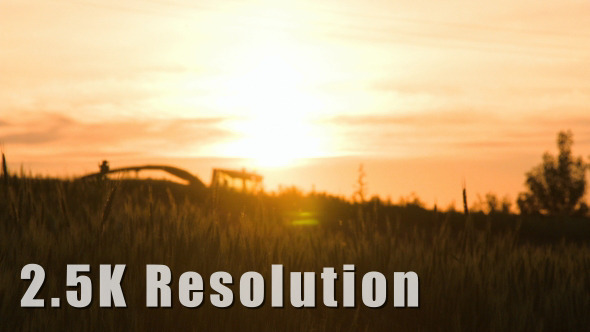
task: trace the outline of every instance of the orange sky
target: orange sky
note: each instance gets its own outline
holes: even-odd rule
[[[35,173],[72,176],[95,170],[99,160],[108,159],[116,166],[147,162],[171,163],[188,168],[209,182],[211,167],[252,168],[266,175],[266,188],[273,189],[282,182],[349,196],[353,192],[358,164],[365,163],[369,193],[395,199],[414,191],[429,204],[460,201],[461,184],[465,178],[472,197],[489,191],[514,196],[522,187],[525,172],[540,161],[543,151],[554,150],[556,134],[560,129],[573,129],[576,154],[590,155],[590,3],[586,1],[280,1],[134,1],[0,1],[0,142],[14,168],[21,164]]]

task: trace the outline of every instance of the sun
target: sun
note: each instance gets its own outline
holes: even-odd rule
[[[221,149],[223,155],[249,159],[257,167],[282,167],[292,165],[304,159],[325,156],[327,149],[328,133],[318,122],[318,116],[323,106],[321,96],[305,85],[309,74],[309,62],[303,63],[291,52],[279,52],[276,47],[262,52],[243,70],[233,74],[225,81],[223,87],[226,92],[223,100],[219,102],[226,108],[231,108],[237,115],[227,123],[227,128],[239,138],[228,142]]]
[[[228,155],[243,157],[252,161],[254,165],[262,167],[282,167],[296,164],[304,159],[323,156],[323,139],[317,132],[313,125],[302,120],[274,118],[257,118],[249,120],[236,121],[233,125],[235,131],[241,135],[240,139],[228,144],[226,151]]]

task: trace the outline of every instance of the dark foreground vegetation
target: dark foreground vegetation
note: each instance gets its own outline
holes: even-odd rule
[[[274,195],[246,195],[230,192],[194,192],[184,186],[162,181],[72,181],[14,177],[4,179],[0,186],[0,331],[383,331],[583,331],[590,327],[590,221],[586,218],[525,216],[502,213],[473,213],[467,217],[463,213],[431,211],[412,203],[401,206],[390,205],[377,200],[360,204],[321,194],[303,195],[293,190]],[[271,308],[269,299],[260,309],[246,309],[235,297],[235,305],[228,309],[216,309],[207,300],[197,309],[185,309],[178,301],[178,294],[173,292],[173,309],[147,309],[145,303],[145,264],[166,264],[173,271],[173,288],[184,271],[198,271],[205,280],[215,271],[227,271],[237,278],[246,271],[257,271],[265,276],[266,296],[270,297],[270,266],[278,263],[284,265],[286,271],[316,271],[317,293],[323,292],[319,275],[323,267],[335,267],[339,273],[343,264],[356,264],[358,285],[364,272],[378,271],[389,277],[396,271],[415,271],[420,277],[420,308],[393,308],[391,297],[382,309],[369,309],[362,304],[357,286],[357,308],[325,308],[319,295],[316,308],[296,309],[290,306],[287,293],[283,309]],[[70,308],[64,299],[66,264],[91,264],[94,292],[92,305],[86,309]],[[98,264],[127,264],[122,286],[128,308],[107,309],[98,307]],[[36,298],[62,297],[61,308],[20,309],[20,300],[30,283],[20,279],[20,271],[27,263],[38,263],[46,269],[46,281]],[[337,300],[341,301],[341,284],[336,285]],[[233,293],[237,297],[239,284],[234,278]]]

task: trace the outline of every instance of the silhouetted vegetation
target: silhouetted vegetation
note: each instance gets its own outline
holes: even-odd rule
[[[590,249],[590,221],[581,217],[522,216],[506,213],[471,212],[468,219],[463,213],[427,210],[415,195],[394,206],[375,197],[365,202],[354,202],[322,193],[304,194],[293,187],[274,194],[249,195],[237,192],[197,193],[189,187],[165,181],[145,180],[114,181],[99,179],[84,181],[15,177],[0,185],[0,331],[112,331],[374,331],[389,330],[412,331],[491,331],[586,330],[590,323]],[[415,271],[420,277],[420,309],[395,309],[390,302],[381,310],[364,307],[329,309],[319,302],[314,309],[272,308],[268,303],[259,309],[248,309],[238,305],[228,309],[217,309],[206,302],[197,309],[183,308],[173,294],[173,309],[146,309],[145,304],[145,264],[167,264],[175,279],[184,271],[198,271],[205,279],[214,271],[226,271],[235,276],[247,271],[259,271],[269,280],[270,266],[277,263],[284,264],[286,271],[321,271],[322,267],[341,268],[342,264],[356,264],[358,277],[368,271],[379,271],[389,276],[395,271]],[[93,285],[97,285],[98,263],[128,264],[122,285],[128,309],[100,309],[96,300],[86,309],[75,309],[63,304],[61,308],[21,309],[18,304],[29,283],[20,279],[20,268],[32,262],[42,265],[47,273],[46,284],[37,296],[46,299],[64,295],[66,264],[91,264]],[[489,198],[495,209],[499,205]],[[238,285],[231,286],[236,295]]]
[[[586,187],[585,172],[588,166],[584,162],[582,157],[572,157],[573,136],[571,131],[558,133],[557,145],[559,152],[557,158],[547,152],[543,156],[543,162],[534,168],[526,174],[526,184],[528,191],[519,195],[517,202],[521,213],[528,214],[567,215],[584,215],[589,211],[586,203],[582,201]]]

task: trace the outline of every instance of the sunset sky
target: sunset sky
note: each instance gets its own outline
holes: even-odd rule
[[[97,162],[107,158],[114,167],[147,163],[169,164],[185,167],[209,183],[212,167],[255,170],[265,176],[265,187],[271,191],[281,184],[351,196],[359,164],[364,163],[369,193],[394,199],[414,192],[428,204],[446,205],[461,200],[461,188],[464,180],[472,198],[490,191],[513,198],[523,189],[524,173],[540,162],[543,151],[553,151],[558,130],[572,129],[575,155],[590,156],[590,1],[505,1],[188,1],[184,0],[100,1],[5,1],[0,1],[0,144],[12,167],[52,176],[75,176],[97,170]]]

